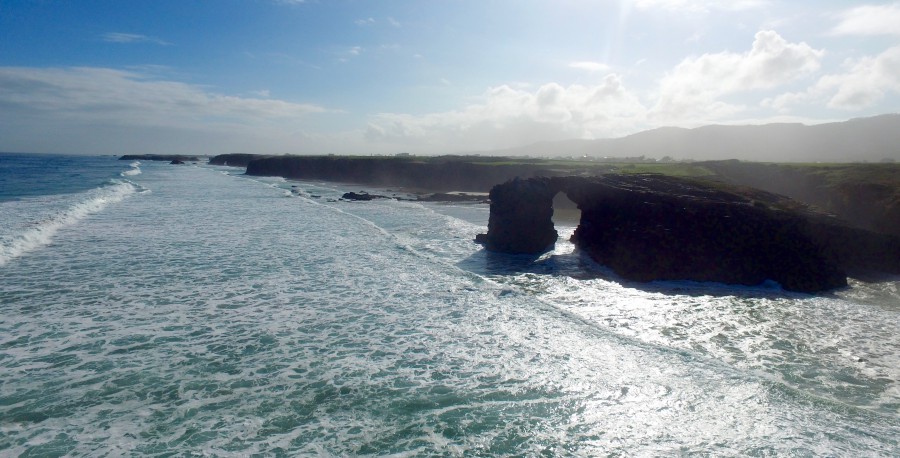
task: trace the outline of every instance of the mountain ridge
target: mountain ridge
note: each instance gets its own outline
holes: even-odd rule
[[[714,124],[691,128],[664,126],[616,138],[596,139],[574,139],[539,142],[524,146],[480,152],[491,155],[509,155],[593,157],[636,157],[643,156],[657,158],[669,157],[680,160],[712,160],[735,159],[754,161],[793,162],[876,162],[884,160],[900,161],[900,112],[820,124],[782,123],[735,125]]]

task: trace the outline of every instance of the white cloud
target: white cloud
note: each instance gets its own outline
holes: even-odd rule
[[[751,50],[745,53],[724,52],[685,59],[663,78],[660,85],[659,101],[653,109],[651,115],[660,120],[679,120],[687,118],[697,118],[701,120],[718,119],[732,115],[744,108],[726,103],[720,100],[722,96],[751,90],[770,89],[797,79],[818,70],[824,51],[814,49],[805,43],[790,43],[773,31],[761,31],[756,34]]]
[[[690,36],[683,41],[686,43],[698,43],[700,42],[702,38],[704,38],[705,33],[700,31],[695,31],[695,32],[690,35],[692,36]]]
[[[764,101],[762,105],[785,111],[795,104],[817,100],[827,99],[827,107],[848,110],[857,110],[871,106],[884,98],[887,93],[900,93],[900,46],[895,46],[873,57],[869,56],[846,61],[843,65],[845,72],[825,75],[806,91],[793,93],[787,93]]]
[[[245,98],[212,93],[203,88],[178,82],[147,79],[143,74],[103,68],[32,68],[0,67],[0,103],[6,115],[35,116],[57,121],[98,122],[115,124],[189,125],[226,123],[249,124],[287,119],[297,119],[309,114],[327,111],[320,106],[257,98]]]
[[[380,22],[372,17],[356,19],[354,22],[357,26],[368,26],[373,25]],[[401,23],[392,17],[385,18],[386,23],[392,27],[396,28],[400,28],[402,26]]]
[[[337,61],[342,63],[346,63],[350,61],[350,60],[359,56],[363,53],[364,49],[360,46],[351,46],[353,47],[345,48],[337,52]]]
[[[151,43],[161,45],[168,45],[172,44],[158,38],[139,34],[124,33],[116,32],[107,32],[102,37],[104,41],[114,43]]]
[[[555,83],[549,83],[532,90],[504,85],[491,88],[482,96],[482,101],[459,110],[416,116],[406,114],[384,113],[375,116],[370,120],[366,135],[368,141],[398,148],[420,148],[422,152],[455,150],[460,151],[510,147],[545,140],[555,140],[571,138],[598,138],[631,133],[636,125],[641,123],[646,109],[635,95],[626,90],[617,75],[608,75],[599,84],[590,86],[580,85],[563,86]]]
[[[577,61],[569,64],[569,67],[572,68],[584,70],[591,72],[609,71],[610,67],[607,65],[599,62],[587,61]]]
[[[840,22],[832,29],[832,33],[838,35],[900,35],[900,2],[884,5],[869,5],[861,6],[847,10],[840,15]]]
[[[634,6],[643,10],[656,10],[690,12],[709,12],[713,10],[740,11],[762,7],[770,2],[766,0],[731,0],[727,1],[713,0],[633,0]]]
[[[260,98],[230,96],[211,92],[206,88],[174,81],[153,79],[144,74],[104,68],[34,68],[0,67],[0,151],[57,152],[88,154],[116,154],[126,151],[154,153],[188,152],[198,154],[216,154],[225,152],[310,153],[323,151],[325,140],[303,132],[302,127],[312,120],[311,115],[331,111],[315,105]]]
[[[383,113],[371,118],[366,136],[369,143],[408,151],[486,150],[549,140],[573,138],[602,138],[626,135],[645,128],[663,125],[695,126],[738,119],[749,107],[730,101],[738,97],[773,90],[819,71],[824,51],[815,49],[803,42],[790,43],[774,31],[759,31],[749,50],[741,53],[728,52],[712,53],[684,59],[664,76],[653,93],[639,96],[625,87],[618,75],[610,74],[594,85],[564,85],[550,82],[537,87],[507,84],[491,88],[481,97],[481,101],[457,110],[417,116],[407,114]],[[569,67],[590,70],[602,70],[601,64],[593,62],[572,62]],[[652,109],[642,102],[642,98],[654,100]]]

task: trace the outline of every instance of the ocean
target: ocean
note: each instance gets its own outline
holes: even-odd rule
[[[869,283],[852,279],[850,288],[818,296],[788,293],[772,283],[753,288],[694,282],[629,283],[595,264],[566,241],[575,226],[562,222],[556,250],[536,259],[487,253],[472,240],[487,228],[488,206],[380,200],[351,202],[337,200],[344,191],[380,191],[356,185],[249,177],[240,168],[122,161],[107,157],[0,154],[0,456],[673,456],[900,456],[900,278]]]

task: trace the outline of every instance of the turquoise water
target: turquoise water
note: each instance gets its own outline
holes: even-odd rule
[[[643,284],[622,282],[563,243],[539,260],[487,254],[470,241],[487,226],[488,208],[483,205],[447,205],[389,201],[343,202],[334,199],[357,186],[244,177],[239,169],[83,158],[66,167],[103,164],[106,177],[72,192],[23,192],[0,205],[0,455],[56,456],[184,455],[239,456],[253,455],[544,456],[656,456],[700,454],[742,456],[890,456],[900,454],[900,282],[852,283],[852,288],[819,297],[785,293],[773,285],[753,289],[684,282]],[[560,227],[563,238],[575,228]]]

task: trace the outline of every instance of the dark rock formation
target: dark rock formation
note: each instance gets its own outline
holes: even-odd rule
[[[342,199],[356,201],[370,201],[374,199],[381,199],[388,198],[387,196],[372,194],[365,192],[358,193],[354,192],[347,192],[342,195]]]
[[[170,164],[175,165],[184,165],[185,163],[184,161],[177,159],[173,159],[170,163]]]
[[[188,162],[186,161],[196,162],[200,160],[197,156],[171,155],[141,154],[143,155],[124,155],[119,158],[119,160],[134,160],[157,161],[167,161],[165,162],[179,161]]]
[[[691,280],[756,285],[768,280],[775,280],[786,290],[814,292],[845,286],[847,271],[873,271],[900,273],[900,238],[854,228],[826,215],[815,213],[797,202],[758,190],[738,188],[658,175],[607,175],[593,178],[563,177],[514,180],[491,189],[491,212],[487,234],[480,234],[476,240],[490,250],[511,253],[539,253],[552,247],[558,237],[551,221],[553,196],[562,191],[582,209],[581,221],[572,239],[576,245],[626,279],[641,281],[662,280]]]
[[[548,178],[534,178],[525,180],[515,179],[504,184],[495,186],[490,190],[490,213],[488,233],[478,235],[476,241],[483,244],[488,250],[516,254],[536,254],[547,250],[553,246],[558,236],[551,219],[553,212],[552,203],[553,197],[562,189]]]

